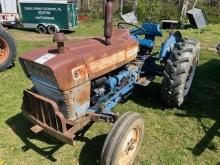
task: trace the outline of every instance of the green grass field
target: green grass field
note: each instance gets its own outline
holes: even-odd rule
[[[186,103],[179,109],[168,109],[161,103],[160,94],[160,83],[154,83],[145,89],[138,89],[129,99],[126,103],[118,105],[114,110],[123,113],[127,111],[134,111],[140,113],[145,122],[145,134],[141,149],[135,162],[136,165],[159,164],[210,164],[214,165],[220,163],[220,57],[214,50],[217,43],[220,42],[220,25],[210,25],[202,30],[196,30],[190,29],[181,31],[185,37],[192,37],[200,40],[202,46],[199,66],[192,87],[191,93]],[[104,140],[111,126],[107,124],[97,123],[88,131],[86,135],[88,139],[74,142],[74,146],[64,144],[49,136],[43,133],[36,135],[29,130],[31,124],[21,115],[22,91],[32,86],[31,82],[26,78],[19,64],[18,60],[16,60],[16,66],[0,74],[0,165],[23,164],[21,165],[42,164],[58,164],[89,165],[97,164]],[[52,44],[52,37],[48,35],[43,36],[32,32],[11,29],[10,31],[16,39],[18,50],[18,56],[27,51],[36,48]],[[80,24],[75,33],[67,34],[69,40],[76,39],[83,37],[102,35],[102,21],[98,20]],[[169,32],[165,31],[163,39],[158,39],[157,49]],[[161,81],[158,78],[157,82]]]

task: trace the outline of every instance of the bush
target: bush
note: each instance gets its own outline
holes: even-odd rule
[[[158,22],[164,19],[180,20],[181,10],[182,6],[179,4],[179,0],[169,1],[171,0],[138,0],[137,15],[140,21],[142,21],[149,17],[151,18],[151,21],[156,21]],[[205,0],[203,1],[198,1],[197,5],[195,7],[203,9],[206,14],[209,21],[209,22],[214,23],[219,23],[220,21],[220,1],[216,0]],[[192,8],[194,1],[195,0],[191,0],[188,7],[188,10]]]
[[[210,23],[220,23],[220,2],[218,1],[212,0],[208,0],[206,1],[202,1],[198,3],[197,7],[203,9],[206,14],[207,18]]]
[[[181,9],[182,7],[179,2],[184,0],[138,0],[137,13],[137,15],[140,21],[142,21],[148,18],[150,18],[151,21],[155,22],[159,22],[163,19],[167,19],[178,20],[180,19]],[[82,15],[86,15],[91,16],[94,18],[102,18],[103,16],[103,6],[102,0],[81,0],[79,6],[79,14]],[[201,1],[198,1],[196,7],[199,8],[203,9],[207,15],[209,22],[214,23],[219,23],[220,21],[220,1],[218,0],[205,0]],[[124,13],[129,12],[132,10],[132,1],[130,0],[123,0],[128,2],[125,3],[124,9]],[[115,0],[117,1],[114,1],[114,10],[115,14],[119,15],[119,7],[120,5],[119,0]],[[192,8],[193,4],[195,0],[190,0],[190,3],[188,9]]]

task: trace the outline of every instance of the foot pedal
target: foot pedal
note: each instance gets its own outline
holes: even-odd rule
[[[141,78],[140,79],[136,84],[135,82],[135,85],[144,86],[148,86],[154,79],[154,77],[143,77]]]
[[[29,129],[36,134],[37,134],[42,131],[43,131],[43,128],[41,126],[37,125],[34,126]]]

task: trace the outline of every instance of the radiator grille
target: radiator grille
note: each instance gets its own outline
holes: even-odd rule
[[[41,96],[28,91],[24,91],[23,106],[25,112],[30,115],[43,124],[48,126],[60,132],[64,132],[67,130],[65,125],[63,121],[64,119],[62,114],[58,111],[58,107],[54,105],[56,105],[56,103]]]
[[[56,78],[55,77],[51,69],[42,65],[32,62],[26,61],[24,61],[24,63],[29,75],[40,79],[50,83],[53,85],[57,86]]]

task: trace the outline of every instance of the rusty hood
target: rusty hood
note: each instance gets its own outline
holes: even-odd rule
[[[76,86],[103,75],[123,65],[136,58],[138,49],[138,43],[131,38],[128,30],[115,29],[113,33],[112,40],[112,44],[107,46],[102,42],[104,42],[102,38],[93,38],[80,40],[69,43],[65,45],[64,54],[58,54],[56,46],[51,46],[44,48],[40,48],[23,54],[20,58],[21,63],[25,72],[28,76],[32,76],[29,71],[27,66],[29,63],[36,64],[33,66],[39,66],[31,69],[37,69],[42,72],[43,68],[46,68],[51,71],[47,74],[53,74],[56,81],[57,85],[61,91],[65,91],[71,89]]]

